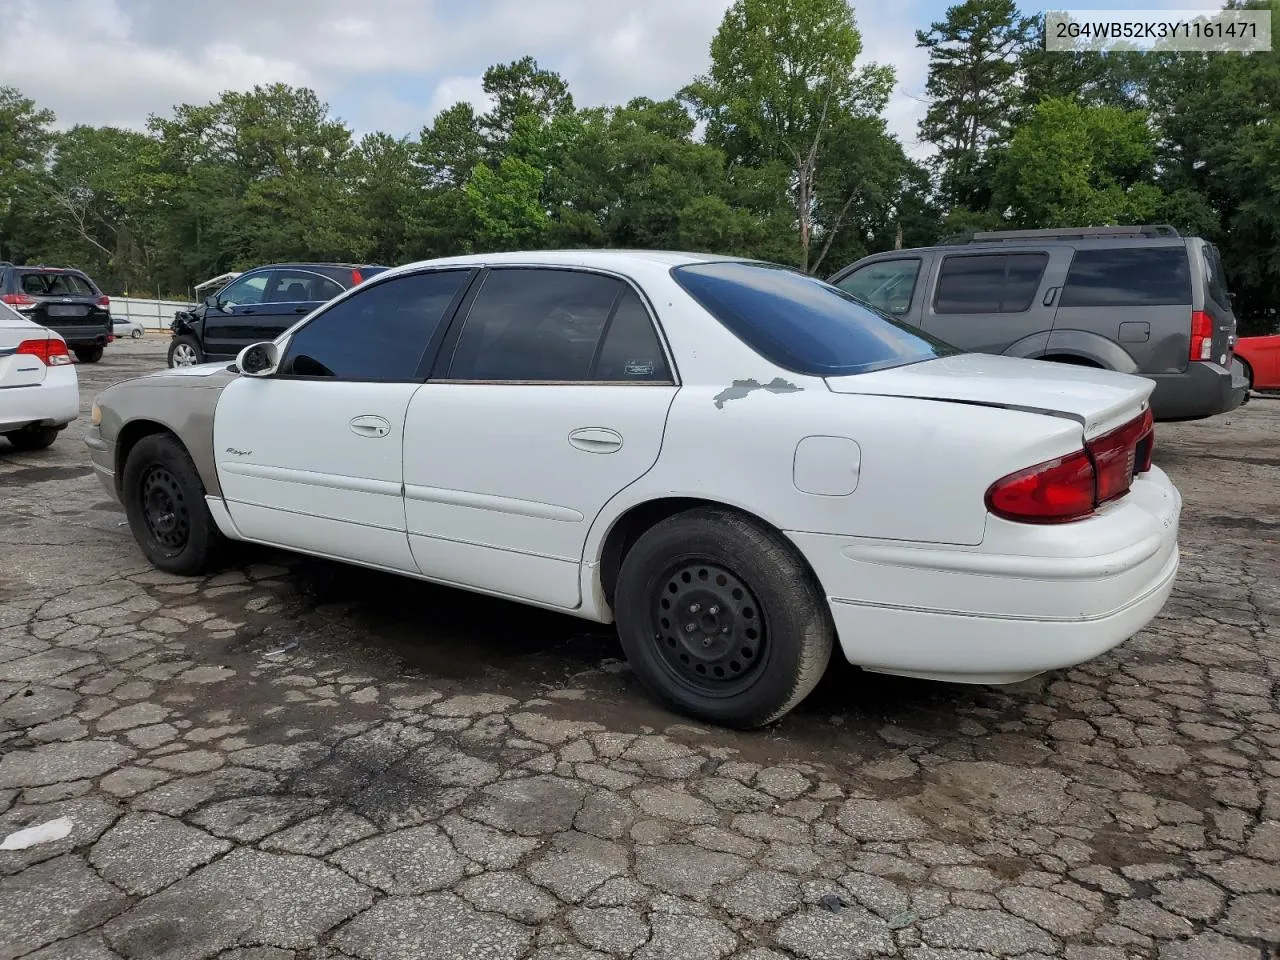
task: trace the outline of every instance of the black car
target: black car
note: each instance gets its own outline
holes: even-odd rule
[[[384,266],[324,263],[289,263],[265,265],[240,274],[192,310],[178,311],[171,326],[173,337],[168,353],[168,365],[174,367],[234,359],[243,348],[257,342],[274,339],[308,313],[364,280],[389,268]]]
[[[17,265],[4,261],[0,266],[0,300],[17,310],[28,319],[60,334],[79,361],[86,363],[98,362],[113,333],[109,299],[86,274],[76,269],[35,265]]]

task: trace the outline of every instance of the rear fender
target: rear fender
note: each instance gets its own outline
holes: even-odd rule
[[[1088,361],[1105,369],[1132,374],[1138,373],[1138,365],[1131,355],[1116,342],[1089,331],[1054,329],[1049,336],[1047,354],[1068,356]]]

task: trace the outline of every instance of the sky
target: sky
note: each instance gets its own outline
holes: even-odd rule
[[[708,66],[710,40],[731,0],[0,0],[0,85],[12,85],[56,113],[60,128],[80,123],[141,128],[150,114],[167,114],[176,103],[208,103],[222,91],[278,81],[312,87],[357,134],[380,130],[397,135],[416,135],[442,109],[461,99],[484,105],[481,76],[487,66],[529,55],[566,78],[578,106],[621,103],[637,95],[665,99]],[[863,61],[892,64],[898,81],[886,115],[890,127],[914,156],[923,153],[915,132],[923,111],[928,58],[916,47],[915,31],[943,18],[949,0],[852,0],[855,18],[863,36]],[[1203,9],[1219,6],[1212,0],[1067,0],[1056,8]],[[1020,6],[1028,14],[1042,5],[1024,1]]]

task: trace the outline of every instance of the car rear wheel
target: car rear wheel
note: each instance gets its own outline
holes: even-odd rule
[[[168,367],[182,367],[196,365],[203,362],[202,352],[195,338],[188,335],[183,335],[174,338],[168,351]]]
[[[142,328],[135,328],[131,331],[130,335],[132,339],[136,339],[140,338],[143,334]]]
[[[95,363],[101,360],[104,353],[103,347],[99,346],[74,348],[75,357],[82,363]]]
[[[159,569],[178,575],[199,575],[217,564],[225,545],[225,539],[217,527],[205,502],[205,489],[194,464],[187,452],[174,437],[162,434],[144,437],[129,453],[123,470],[122,493],[128,521],[135,539],[148,559]]]
[[[727,726],[749,728],[765,725],[784,715],[809,694],[824,673],[833,649],[834,629],[825,597],[792,546],[777,533],[734,512],[701,508],[666,519],[644,533],[625,556],[620,572],[615,607],[619,634],[626,655],[641,682],[656,698],[681,713]]]
[[[17,450],[30,451],[48,448],[56,439],[60,431],[58,427],[33,425],[4,435]]]

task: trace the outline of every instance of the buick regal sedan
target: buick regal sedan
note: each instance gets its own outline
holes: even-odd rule
[[[214,566],[227,539],[283,547],[616,624],[626,655],[648,690],[677,711],[714,722],[751,728],[781,717],[812,691],[837,644],[848,661],[872,671],[972,683],[1007,683],[1098,656],[1136,632],[1163,607],[1178,568],[1179,493],[1152,460],[1151,381],[1119,374],[958,351],[869,309],[834,286],[775,265],[739,259],[658,252],[576,251],[484,255],[431,261],[393,269],[328,303],[276,339],[245,348],[235,363],[170,369],[110,387],[97,400],[87,441],[104,486],[122,502],[141,551],[161,570],[194,575]]]

